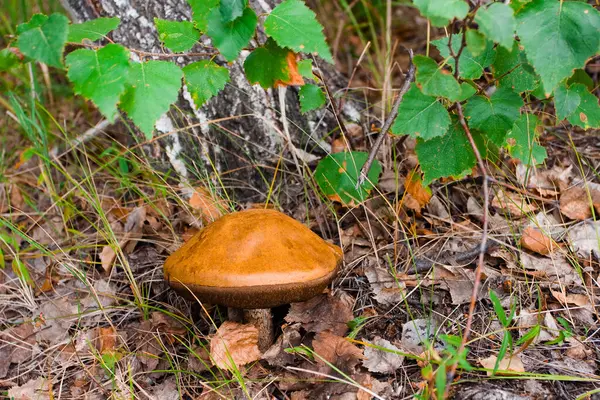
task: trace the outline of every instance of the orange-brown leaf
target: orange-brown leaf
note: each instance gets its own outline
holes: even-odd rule
[[[294,52],[290,51],[286,56],[287,66],[289,74],[289,79],[285,81],[277,80],[274,85],[274,87],[285,86],[300,86],[305,84],[303,78],[298,71],[297,62],[297,56]]]
[[[251,362],[258,360],[261,356],[258,346],[258,329],[252,325],[247,325],[226,321],[219,328],[210,341],[210,352],[214,365],[222,369],[233,370]]]

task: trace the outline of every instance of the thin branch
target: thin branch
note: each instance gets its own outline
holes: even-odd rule
[[[404,94],[407,92],[415,76],[415,67],[413,63],[413,53],[412,49],[407,49],[409,56],[409,69],[404,81],[403,85],[394,104],[390,113],[385,121],[383,126],[369,154],[366,162],[361,169],[357,182],[356,187],[360,187],[365,181],[372,164],[376,157],[377,153],[398,113],[399,107],[403,99]]]

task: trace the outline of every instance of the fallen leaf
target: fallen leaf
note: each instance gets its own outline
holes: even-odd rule
[[[568,261],[565,255],[560,252],[551,253],[547,256],[538,256],[526,253],[527,252],[520,252],[519,255],[521,266],[527,270],[531,270],[538,271],[544,274],[550,282],[559,282],[564,285],[570,285],[572,284],[581,285],[582,281],[579,274]],[[507,263],[508,268],[519,268],[519,266]]]
[[[306,331],[317,333],[323,331],[328,330],[337,335],[344,335],[348,329],[347,323],[353,319],[353,309],[354,299],[342,291],[340,291],[334,296],[327,294],[323,294],[305,302],[291,304],[288,314],[284,319],[289,323],[300,323]]]
[[[286,349],[300,346],[301,342],[301,336],[298,331],[300,328],[300,324],[293,324],[285,327],[282,335],[279,336],[274,344],[263,354],[262,359],[267,361],[269,365],[283,367],[293,364],[297,357],[292,353],[285,351]]]
[[[561,292],[557,291],[551,290],[552,295],[562,304],[565,306],[574,305],[582,307],[587,306],[591,306],[590,299],[588,295],[580,294],[565,294]]]
[[[149,400],[177,400],[181,399],[177,384],[174,377],[169,377],[160,383],[156,383],[152,388],[150,393]]]
[[[364,354],[365,358],[362,364],[371,372],[390,374],[393,373],[402,366],[404,359],[404,355],[400,354],[401,350],[390,342],[380,337],[375,337],[372,342],[365,340],[365,342],[389,350],[389,351],[370,346],[365,346]]]
[[[65,297],[51,300],[42,303],[39,308],[37,314],[42,322],[43,328],[38,331],[36,335],[38,341],[43,341],[48,342],[52,345],[59,343],[68,338],[68,332],[71,326],[78,318],[78,306]]]
[[[30,380],[24,384],[20,386],[14,387],[8,390],[7,395],[9,399],[20,400],[49,400],[55,397],[50,395],[48,390],[51,385],[44,377],[40,377],[34,380]]]
[[[594,360],[594,350],[586,347],[581,341],[574,337],[570,337],[565,340],[569,344],[569,348],[565,351],[565,355],[568,357],[579,360]]]
[[[519,334],[521,338],[528,333],[535,325],[540,325],[540,329],[539,334],[530,342],[533,344],[543,343],[557,338],[559,334],[559,327],[551,312],[541,312],[535,309],[529,310],[521,309],[516,317],[516,324],[519,329]]]
[[[511,372],[525,372],[525,369],[519,355],[514,355],[511,357],[506,357],[502,359],[499,363],[496,375],[505,375]],[[491,371],[486,371],[488,376],[493,376],[493,370],[496,364],[497,360],[496,356],[492,355],[484,359],[479,359],[479,362],[483,367]]]
[[[383,305],[394,305],[399,303],[404,299],[405,291],[405,282],[395,279],[389,271],[379,266],[376,260],[369,260],[368,266],[365,269],[365,275],[369,282],[376,301]]]
[[[212,364],[209,351],[203,346],[196,346],[192,348],[188,357],[188,366],[190,370],[197,373],[201,373],[209,370]]]
[[[538,229],[530,226],[528,226],[523,230],[520,241],[522,247],[531,251],[544,255],[548,254],[558,248],[558,246],[553,239],[547,236]]]
[[[433,345],[434,349],[439,350],[443,349],[443,344],[439,343],[436,339],[437,323],[429,319],[414,319],[416,320],[407,321],[403,326],[401,344],[402,349],[418,355],[428,350],[428,346]]]
[[[30,360],[36,352],[42,351],[37,344],[33,324],[29,323],[22,324],[5,330],[0,332],[0,361],[0,378],[4,378],[7,374],[11,364],[18,364]]]
[[[356,346],[346,339],[327,331],[322,331],[316,335],[313,341],[312,346],[315,352],[319,357],[314,357],[317,363],[329,368],[326,363],[332,364],[334,366],[341,369],[346,372],[353,372],[360,362],[364,357],[361,349]]]
[[[405,206],[418,212],[426,205],[428,204],[432,196],[431,189],[422,185],[422,181],[419,174],[416,170],[412,170],[407,176],[404,184],[405,186],[405,192],[415,201],[413,202],[409,200],[405,204]]]
[[[523,195],[514,192],[500,191],[496,195],[492,201],[492,206],[506,212],[516,219],[537,210],[538,209],[537,205],[528,201]]]
[[[260,359],[261,354],[258,348],[258,330],[253,325],[236,323],[230,321],[226,321],[220,326],[215,334],[210,341],[210,352],[213,364],[222,369],[226,369],[232,371],[237,369],[242,366]]]
[[[226,202],[208,189],[203,187],[196,187],[190,197],[189,203],[193,210],[198,212],[200,217],[204,223],[209,223],[219,218],[225,214],[229,208]]]
[[[592,254],[596,257],[600,259],[600,221],[586,221],[582,223],[575,225],[568,230],[567,235],[569,245],[576,251],[578,255],[584,258],[589,259]]]
[[[562,214],[571,219],[576,220],[584,220],[590,218],[592,215],[589,199],[585,189],[581,187],[571,187],[561,194],[560,201],[560,210]]]
[[[137,207],[131,211],[127,217],[124,229],[125,232],[118,241],[118,245],[125,253],[129,253],[132,251],[141,235],[146,217],[146,207]],[[113,264],[116,257],[116,253],[112,246],[107,245],[103,247],[100,255],[101,265],[106,274],[110,273]]]

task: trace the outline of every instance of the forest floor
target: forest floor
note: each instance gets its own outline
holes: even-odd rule
[[[181,184],[167,172],[157,171],[146,151],[153,143],[133,143],[123,124],[96,129],[101,114],[71,93],[63,76],[38,67],[7,76],[1,87],[16,94],[1,97],[0,135],[0,397],[23,399],[99,399],[110,398],[173,399],[394,399],[436,397],[445,386],[453,399],[587,398],[600,391],[598,314],[600,257],[600,135],[547,120],[540,141],[549,154],[546,163],[530,169],[505,156],[487,167],[499,184],[491,184],[490,220],[481,282],[466,356],[456,355],[457,342],[465,329],[482,238],[482,177],[438,181],[428,188],[422,186],[412,139],[386,143],[381,156],[385,171],[368,201],[348,209],[322,196],[313,184],[297,177],[297,165],[278,164],[281,171],[270,192],[241,200],[231,188],[200,181]],[[227,310],[182,299],[164,283],[162,267],[166,257],[203,226],[226,213],[244,209],[269,207],[283,211],[343,248],[344,256],[341,272],[326,292],[313,300],[273,309],[277,341],[266,353],[257,353],[255,334],[238,325],[220,331]],[[342,71],[353,78],[350,92],[362,96],[368,106],[365,125],[350,125],[352,149],[368,151],[373,138],[369,128],[378,126],[400,80],[388,78],[408,65],[401,45],[425,53],[427,26],[411,9],[398,8],[398,30],[388,30],[377,6],[370,10],[375,36],[368,56],[356,64],[366,46],[345,11],[327,2],[318,2],[317,14],[332,16],[326,32]],[[453,382],[445,382],[445,368],[452,359],[463,359]],[[24,89],[32,79],[38,86],[41,100],[33,109],[30,91]],[[394,57],[385,57],[384,34],[390,34]],[[332,143],[333,151],[345,151],[344,143]],[[541,114],[553,106],[539,101]],[[358,21],[370,20],[357,12]]]

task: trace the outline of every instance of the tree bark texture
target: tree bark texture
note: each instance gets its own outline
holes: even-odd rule
[[[243,62],[249,51],[244,50],[238,60],[229,65],[231,80],[224,90],[200,109],[196,109],[184,85],[179,102],[157,122],[155,136],[164,135],[160,142],[160,155],[165,167],[174,169],[183,181],[209,178],[235,195],[238,201],[263,201],[277,162],[283,155],[283,166],[296,160],[313,162],[330,150],[323,136],[340,129],[331,107],[303,115],[300,111],[296,87],[263,90],[257,85],[253,86],[248,83],[243,71]],[[161,45],[154,26],[154,18],[174,20],[191,20],[191,9],[185,0],[61,0],[75,22],[81,22],[95,18],[118,16],[121,20],[120,26],[110,34],[113,41],[132,49],[155,53],[169,53]],[[318,59],[317,65],[332,94],[346,87],[346,80],[337,73],[334,67]],[[346,121],[356,121],[361,117],[354,102],[345,100],[340,115]],[[249,0],[257,14],[270,12],[280,0]],[[213,51],[208,37],[204,36],[191,52]],[[202,58],[185,56],[173,60],[182,66]],[[258,40],[262,43],[250,42],[251,49],[265,42],[264,34],[258,34]],[[220,56],[215,59],[220,65],[227,65]],[[145,61],[159,56],[142,56]],[[214,180],[219,175],[220,182]]]

